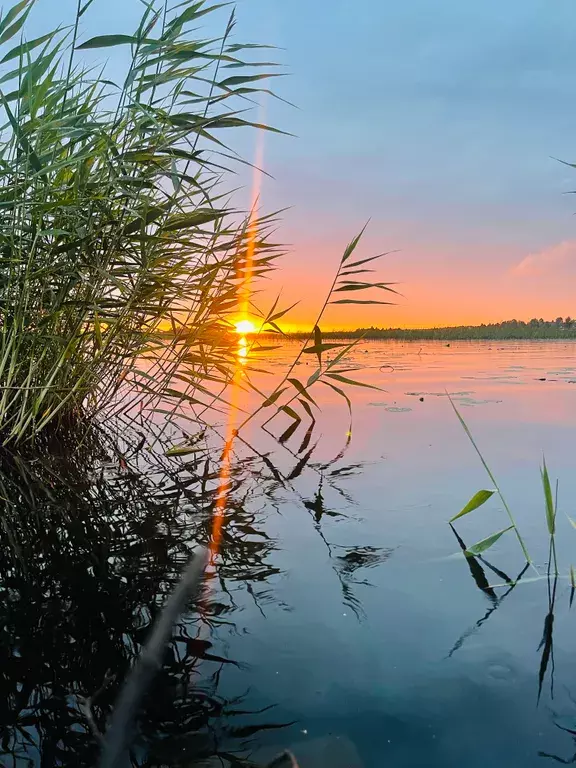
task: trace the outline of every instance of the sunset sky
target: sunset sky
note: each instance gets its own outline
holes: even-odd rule
[[[359,256],[396,249],[400,251],[381,260],[379,279],[399,282],[404,297],[396,307],[332,308],[322,327],[420,326],[576,315],[576,197],[566,194],[576,188],[576,171],[551,158],[576,161],[576,6],[572,0],[406,0],[402,2],[380,0],[238,0],[237,40],[270,42],[283,50],[266,54],[281,60],[290,76],[274,82],[275,90],[299,109],[268,99],[265,108],[267,121],[295,134],[296,138],[266,136],[262,163],[275,180],[265,180],[259,197],[264,210],[291,207],[284,215],[277,237],[290,246],[268,294],[282,287],[284,303],[303,300],[290,316],[293,328],[310,324],[346,243],[371,219]],[[87,17],[83,38],[107,32],[129,32],[142,6],[135,0],[96,0]],[[54,23],[55,4],[63,19],[72,12],[76,0],[39,0],[36,24]],[[256,158],[255,136],[248,136],[240,143],[249,160]]]
[[[399,248],[400,252],[381,260],[381,279],[401,282],[402,306],[350,310],[333,309],[325,326],[452,324],[576,314],[576,197],[564,194],[576,188],[576,172],[551,157],[576,162],[576,7],[571,0],[435,0],[362,0],[291,0],[243,0],[239,5],[239,34],[277,43],[291,76],[274,85],[281,95],[299,106],[297,111],[271,102],[267,119],[298,135],[296,139],[266,138],[265,166],[276,178],[263,186],[262,202],[268,208],[294,206],[284,217],[281,233],[294,249],[277,281],[284,284],[286,299],[304,298],[291,317],[297,324],[309,321],[345,243],[371,218],[361,255]]]

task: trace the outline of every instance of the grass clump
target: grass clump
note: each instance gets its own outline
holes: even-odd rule
[[[224,143],[223,129],[257,126],[240,111],[270,72],[243,60],[249,46],[230,42],[235,20],[232,14],[219,39],[201,40],[194,29],[200,18],[220,7],[187,0],[171,8],[166,2],[148,2],[133,35],[109,34],[82,42],[82,29],[99,0],[81,0],[70,28],[60,27],[30,41],[25,35],[26,23],[36,0],[21,0],[0,18],[0,109],[3,115],[0,141],[0,444],[29,442],[46,428],[91,419],[130,392],[129,401],[175,397],[199,404],[203,394],[228,381],[235,348],[228,321],[245,280],[269,270],[278,251],[265,241],[270,219],[255,220],[232,210],[226,183],[233,156]],[[81,50],[122,46],[131,53],[121,81],[83,63]]]

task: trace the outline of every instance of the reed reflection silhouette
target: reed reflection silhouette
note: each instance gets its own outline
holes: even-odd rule
[[[220,487],[219,455],[207,449],[180,461],[169,460],[157,446],[150,454],[141,435],[124,430],[122,436],[94,428],[83,435],[46,443],[32,459],[2,456],[0,462],[0,759],[3,765],[94,766],[102,734],[125,676],[142,647],[166,597],[197,544],[208,546]],[[361,603],[354,591],[360,569],[373,567],[390,555],[374,547],[332,546],[321,529],[323,514],[322,483],[335,487],[338,476],[328,465],[312,468],[306,464],[284,475],[275,465],[273,456],[252,453],[230,463],[226,504],[222,510],[220,548],[201,610],[192,605],[176,626],[161,672],[148,693],[139,720],[139,736],[131,751],[134,766],[186,766],[213,758],[229,766],[244,764],[260,732],[289,726],[275,717],[273,707],[255,712],[242,697],[231,700],[222,694],[222,675],[228,667],[244,670],[241,660],[229,657],[215,636],[220,628],[234,633],[237,608],[235,596],[243,589],[263,616],[266,605],[276,600],[272,580],[282,573],[274,558],[277,543],[266,531],[260,505],[253,503],[254,489],[276,506],[276,491],[290,489],[298,503],[315,505],[312,523],[326,544],[345,601],[361,616]],[[308,502],[292,485],[303,471],[321,476],[316,502]],[[246,669],[246,690],[249,686],[250,670]]]
[[[173,585],[196,542],[207,542],[214,499],[213,473],[208,462],[183,465],[181,470],[151,466],[146,457],[147,472],[118,452],[112,439],[94,431],[81,444],[49,446],[59,459],[27,461],[3,456],[0,468],[0,492],[3,510],[0,536],[0,757],[3,765],[94,765],[98,751],[98,732],[103,732],[120,685],[143,643],[169,589]],[[241,751],[259,728],[282,727],[268,714],[251,714],[240,700],[228,701],[217,693],[223,668],[239,662],[215,651],[209,633],[221,622],[233,623],[233,605],[221,599],[226,590],[210,593],[201,613],[192,607],[179,623],[139,722],[140,737],[133,751],[134,765],[184,765],[216,755],[231,764],[240,759],[225,750]],[[262,581],[277,570],[267,561],[274,542],[256,535],[255,515],[245,512],[240,498],[227,506],[218,581],[225,587],[238,578]]]

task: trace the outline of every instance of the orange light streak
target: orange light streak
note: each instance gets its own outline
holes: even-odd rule
[[[249,218],[247,232],[247,244],[245,261],[243,265],[244,273],[243,283],[239,291],[239,315],[244,320],[249,314],[252,276],[253,272],[253,265],[257,236],[257,226],[258,222],[257,210],[262,182],[262,169],[264,154],[264,133],[263,129],[258,129],[256,137],[256,146],[255,159],[252,177],[252,187]],[[264,107],[261,103],[259,122],[263,124],[264,116]]]
[[[230,402],[224,449],[220,461],[219,481],[213,517],[210,547],[210,562],[213,567],[220,548],[231,473],[231,464],[233,443],[237,432],[239,398],[242,390],[238,385],[242,372],[242,366],[246,364],[249,353],[247,339],[243,336],[239,339],[237,354],[237,367],[231,387]],[[241,320],[236,324],[239,331],[243,328],[245,333],[249,322],[246,317],[249,313],[253,264],[257,238],[257,206],[260,195],[262,176],[260,169],[262,167],[264,150],[264,131],[259,129],[256,136],[256,156],[253,172],[250,213],[248,223],[246,256],[243,265],[244,278],[238,292],[238,314]],[[263,107],[261,103],[259,112],[263,113]]]

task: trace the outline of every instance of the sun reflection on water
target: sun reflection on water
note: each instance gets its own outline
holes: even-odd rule
[[[241,365],[245,365],[247,362],[249,352],[248,347],[248,343],[246,337],[243,336],[239,338],[238,344],[237,355],[238,361]]]

